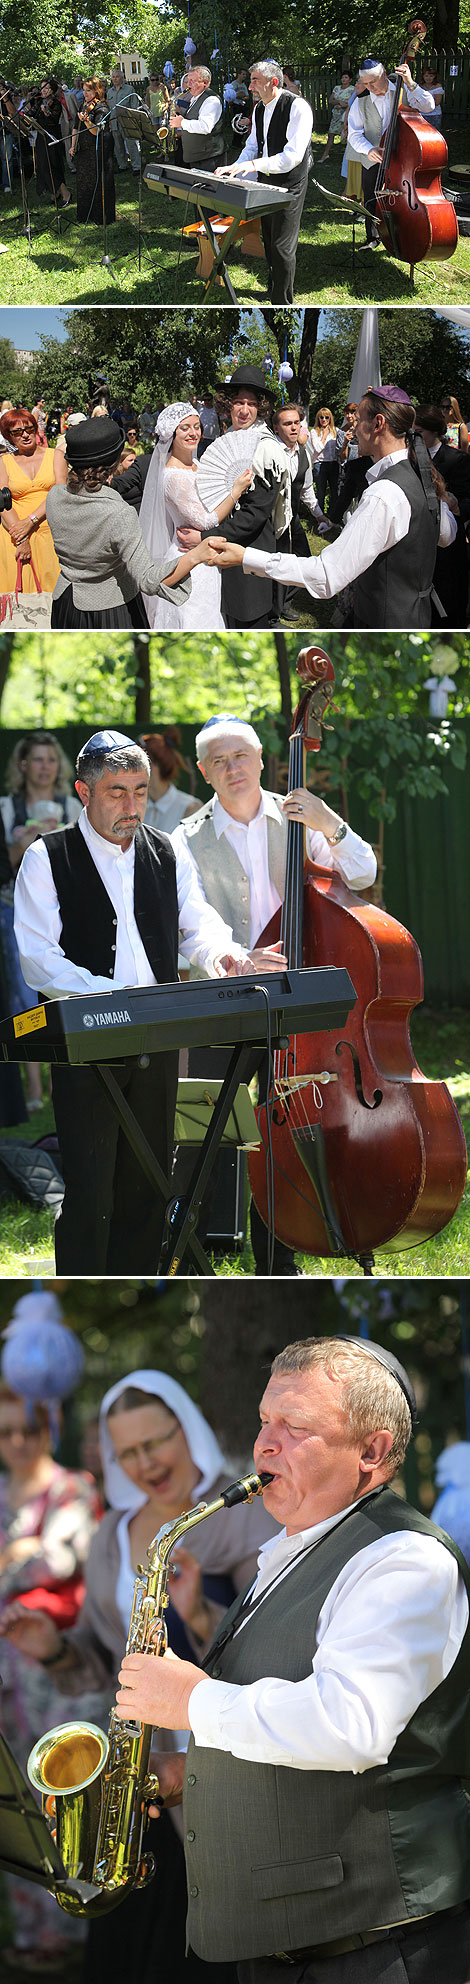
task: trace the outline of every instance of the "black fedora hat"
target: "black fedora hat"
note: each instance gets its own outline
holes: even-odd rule
[[[124,444],[124,432],[117,422],[105,416],[96,416],[66,430],[66,458],[70,466],[78,471],[87,467],[102,466],[111,466],[120,457]]]
[[[228,397],[244,387],[273,399],[275,394],[267,382],[261,368],[247,364],[242,364],[236,368],[229,379],[217,383],[216,391]]]

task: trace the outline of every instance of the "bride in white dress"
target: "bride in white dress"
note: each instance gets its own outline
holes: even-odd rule
[[[196,453],[202,430],[199,418],[191,403],[171,403],[163,410],[156,423],[157,442],[147,476],[140,513],[141,530],[151,555],[163,556],[166,549],[179,548],[177,535],[178,529],[190,526],[200,531],[214,529],[228,516],[251,481],[251,469],[247,469],[236,479],[228,496],[214,510],[207,510],[199,498],[196,487],[197,458]],[[221,575],[217,566],[199,565],[191,573],[191,595],[184,605],[179,607],[162,598],[145,597],[145,604],[150,626],[155,629],[223,630],[225,625],[221,610]]]

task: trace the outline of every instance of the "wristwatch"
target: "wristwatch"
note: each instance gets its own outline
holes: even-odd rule
[[[345,837],[348,830],[347,825],[343,820],[337,828],[333,836],[328,836],[329,845],[333,847],[340,843]]]

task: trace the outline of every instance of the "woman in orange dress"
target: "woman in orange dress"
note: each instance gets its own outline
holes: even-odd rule
[[[15,452],[4,451],[0,460],[0,487],[10,487],[13,507],[3,510],[0,517],[0,618],[2,618],[2,597],[6,605],[5,595],[14,595],[18,580],[18,560],[20,561],[19,588],[23,593],[34,594],[38,591],[52,593],[59,575],[59,566],[50,529],[45,516],[45,497],[55,482],[65,480],[66,470],[62,455],[41,446],[37,421],[26,408],[14,408],[0,418],[0,432]]]

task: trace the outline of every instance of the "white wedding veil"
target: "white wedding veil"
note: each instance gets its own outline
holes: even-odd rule
[[[159,564],[167,557],[175,531],[166,511],[164,474],[171,451],[175,431],[182,420],[194,415],[195,409],[188,401],[171,404],[164,408],[158,418],[156,425],[157,440],[147,474],[139,517],[143,537],[154,563]]]

